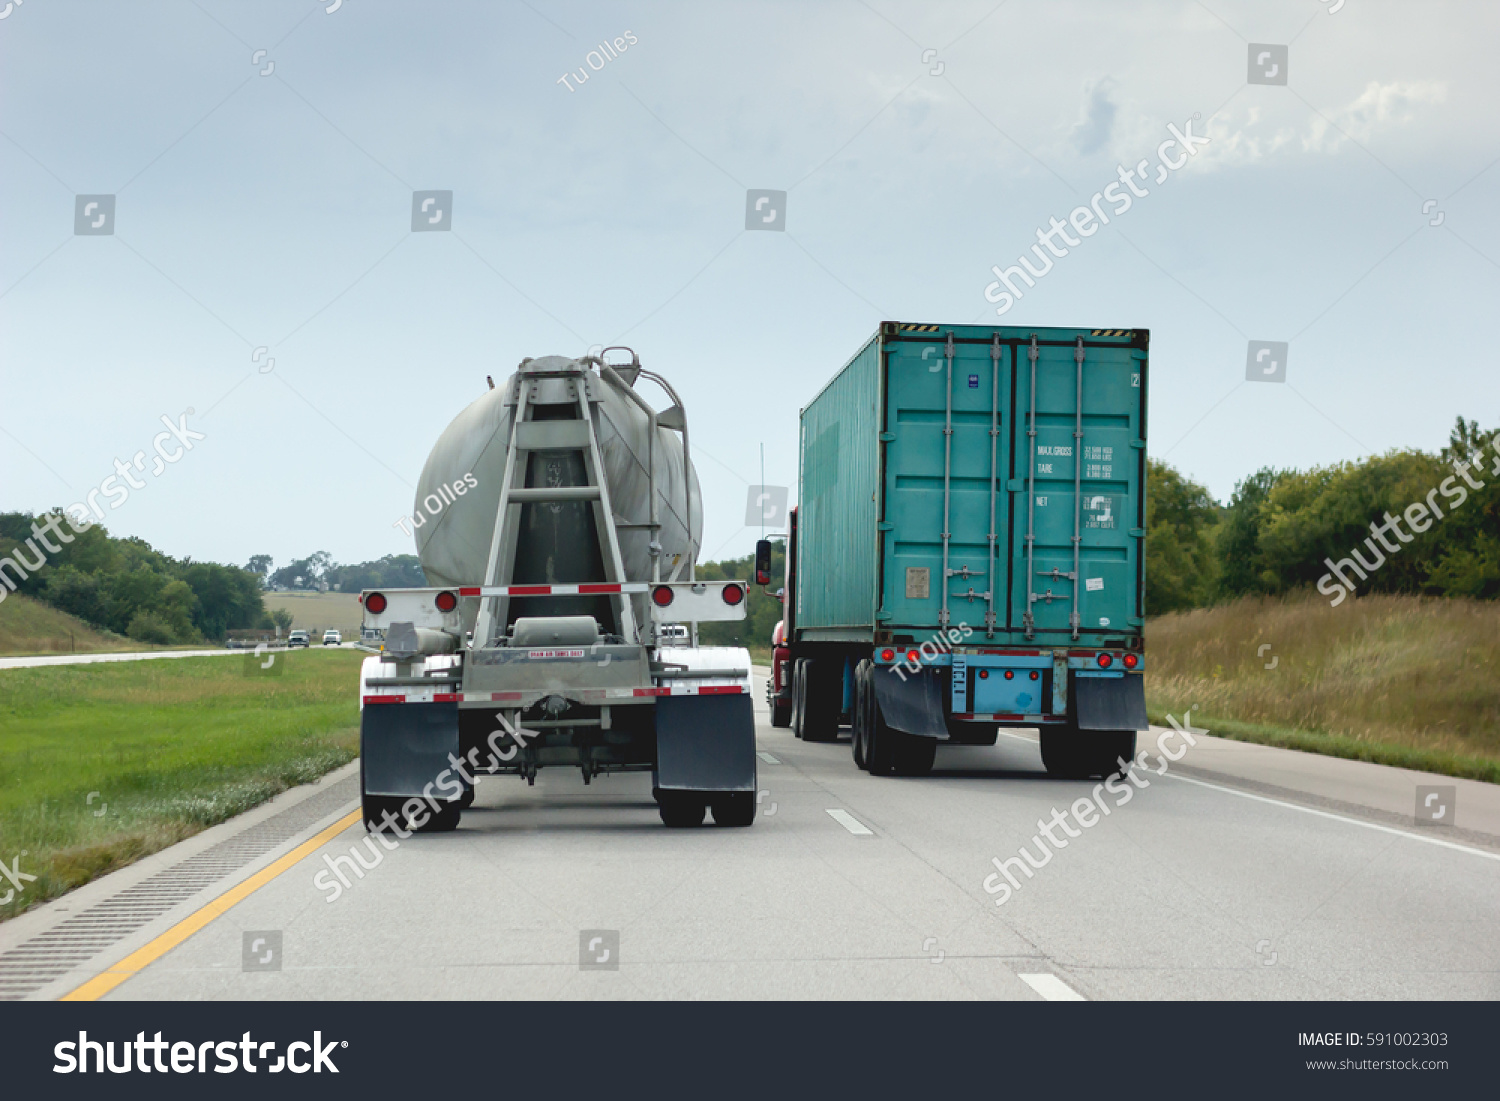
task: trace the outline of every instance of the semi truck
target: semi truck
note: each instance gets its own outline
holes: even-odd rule
[[[667,380],[646,369],[629,348],[606,348],[596,356],[527,358],[503,385],[489,389],[462,411],[437,441],[420,477],[412,523],[426,587],[362,591],[363,638],[379,640],[379,650],[363,661],[360,686],[362,811],[367,830],[452,830],[472,802],[479,777],[511,773],[532,784],[548,765],[578,767],[586,785],[596,775],[649,770],[660,817],[667,826],[699,826],[710,809],[718,826],[749,826],[755,818],[756,764],[749,655],[746,649],[698,646],[698,622],[744,619],[747,581],[698,581],[694,567],[701,543],[702,503],[682,400]],[[637,391],[647,381],[662,389],[672,404],[660,412]]]
[[[885,323],[801,411],[798,503],[789,524],[782,620],[775,635],[769,696],[773,725],[789,725],[804,741],[832,741],[847,723],[855,765],[879,776],[929,773],[938,745],[994,745],[1001,727],[1038,727],[1042,759],[1049,774],[1075,778],[1110,775],[1134,757],[1136,733],[1147,727],[1142,680],[1148,331]],[[769,580],[769,542],[757,546],[756,581]]]

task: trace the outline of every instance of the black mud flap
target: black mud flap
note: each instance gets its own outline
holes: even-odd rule
[[[365,704],[361,719],[361,753],[365,795],[420,796],[431,785],[438,800],[456,799],[462,792],[462,783],[447,756],[458,752],[458,705],[454,702],[433,703]],[[449,782],[437,787],[440,776]]]
[[[1143,676],[1139,674],[1127,674],[1122,677],[1091,677],[1073,676],[1073,682],[1078,728],[1086,730],[1141,731],[1149,728],[1145,705]]]
[[[721,695],[662,697],[656,701],[655,712],[657,766],[655,784],[659,789],[701,791],[756,791],[756,760],[754,714],[750,695],[742,693]]]
[[[940,672],[925,672],[903,678],[890,669],[876,668],[873,673],[877,702],[887,725],[910,734],[948,742],[949,734],[942,704],[943,689]]]

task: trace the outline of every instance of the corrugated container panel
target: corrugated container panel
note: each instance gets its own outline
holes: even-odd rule
[[[796,630],[828,641],[872,638],[876,630],[921,637],[939,630],[944,589],[948,593],[949,628],[967,624],[983,643],[1068,643],[1076,592],[1081,644],[1140,632],[1142,626],[1147,339],[1146,331],[888,323],[803,411]],[[1037,338],[1034,492],[1027,494],[1032,469],[1030,341]],[[1084,341],[1081,441],[1074,440],[1079,421],[1077,339]],[[1079,577],[1072,577],[1075,522],[1079,541]],[[944,574],[943,531],[948,531],[948,576]]]
[[[796,622],[799,628],[849,628],[869,634],[876,589],[879,392],[879,337],[868,342],[803,410],[801,420],[798,531],[798,576],[819,579],[812,584],[797,584]],[[825,578],[830,567],[837,573],[837,581],[829,584]],[[812,563],[810,573],[800,572]]]

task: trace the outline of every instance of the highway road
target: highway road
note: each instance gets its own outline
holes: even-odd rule
[[[375,858],[350,815],[357,795],[355,765],[0,927],[0,997],[143,999],[712,999],[1498,999],[1500,992],[1500,787],[1198,736],[1177,762],[1150,756],[1128,803],[1104,793],[1112,812],[1053,835],[1067,843],[1002,898],[994,860],[1010,858],[1081,798],[1095,798],[1094,784],[1047,779],[1032,734],[1002,735],[995,748],[942,748],[930,778],[875,778],[853,768],[847,744],[805,744],[768,725],[758,687],[761,813],[753,828],[669,830],[660,825],[645,775],[611,776],[584,787],[576,771],[544,770],[534,789],[511,777],[486,780],[456,833],[414,836]],[[325,870],[358,845],[371,869],[332,891]],[[1437,785],[1448,825],[1416,826],[1419,785]]]
[[[0,657],[0,670],[6,669],[160,659],[169,659],[244,654],[251,651],[244,649],[206,648],[202,649],[145,651],[141,652],[108,652],[34,656]],[[356,648],[356,643],[344,642],[338,648]]]

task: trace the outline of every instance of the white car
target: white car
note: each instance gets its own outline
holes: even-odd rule
[[[342,645],[341,631],[335,629],[328,629],[323,636],[323,645]]]

